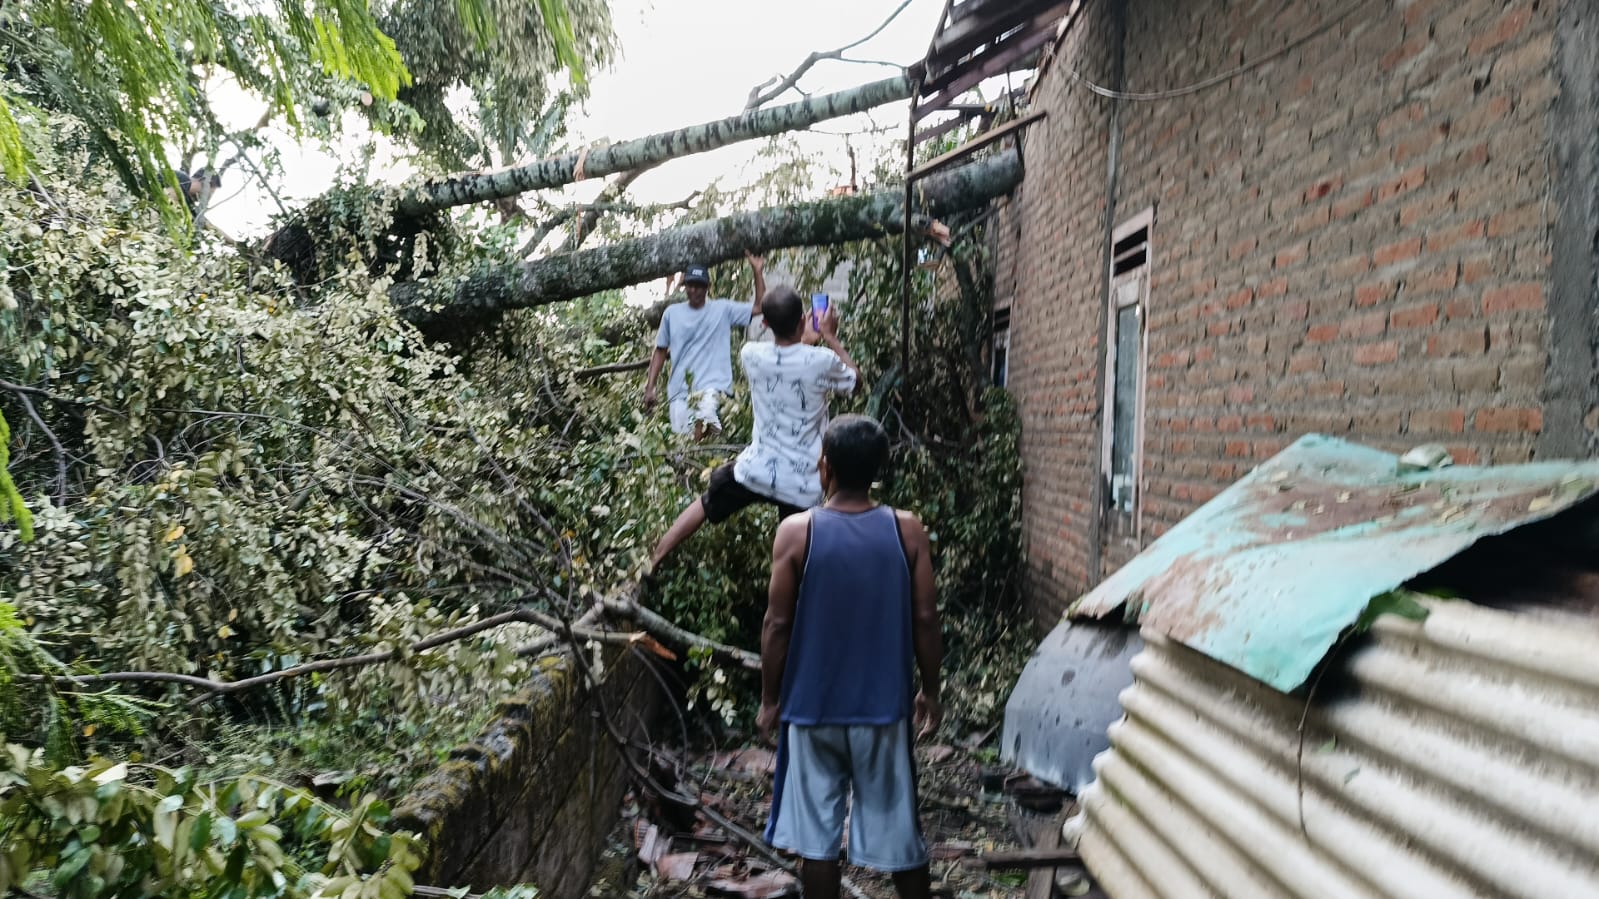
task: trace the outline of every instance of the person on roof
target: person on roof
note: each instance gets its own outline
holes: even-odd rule
[[[730,329],[749,325],[752,315],[761,314],[764,291],[764,258],[745,252],[754,274],[754,298],[750,305],[724,298],[708,299],[709,275],[705,265],[689,265],[681,278],[688,301],[669,305],[663,313],[646,379],[642,405],[649,411],[658,403],[657,381],[668,358],[672,361],[667,390],[670,426],[678,434],[693,434],[697,441],[722,432],[718,409],[721,399],[732,392],[733,378],[730,355]]]

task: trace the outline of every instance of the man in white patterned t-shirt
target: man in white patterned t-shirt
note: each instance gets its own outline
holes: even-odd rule
[[[804,344],[804,306],[798,294],[786,285],[773,288],[762,302],[766,323],[773,333],[773,341],[748,341],[739,354],[750,390],[754,419],[752,443],[734,460],[712,471],[707,491],[684,510],[657,545],[652,556],[652,568],[708,521],[716,524],[758,501],[776,505],[780,519],[821,503],[823,498],[817,464],[828,419],[827,398],[832,393],[849,394],[856,386],[860,371],[838,340],[836,307],[829,308],[817,327],[825,347]]]

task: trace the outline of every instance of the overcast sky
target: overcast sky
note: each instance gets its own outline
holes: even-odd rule
[[[571,121],[571,144],[576,147],[598,139],[623,140],[739,113],[752,86],[774,75],[790,72],[813,50],[827,50],[854,41],[877,27],[899,4],[900,0],[811,0],[801,3],[779,3],[768,0],[614,0],[611,12],[622,55],[612,70],[591,73],[591,97]],[[759,140],[673,161],[636,181],[629,195],[641,202],[673,202],[720,176],[729,184],[744,182]],[[915,0],[884,32],[849,54],[905,64],[924,55],[944,0]],[[260,233],[277,207],[266,191],[237,168],[230,170],[211,219],[237,237]],[[276,142],[283,147],[286,176],[278,191],[289,206],[320,193],[332,183],[340,156],[353,156],[351,145],[336,155],[300,146],[281,133]],[[894,68],[827,62],[816,65],[800,84],[808,92],[828,92],[893,75]],[[898,102],[870,114],[819,124],[825,131],[852,131],[879,125],[894,128],[883,140],[898,138],[905,123],[906,105]],[[810,133],[802,137],[806,150],[846,171],[843,137]],[[231,109],[234,127],[252,122],[262,107],[240,102]],[[388,152],[379,151],[386,179],[400,180],[409,172]],[[569,192],[577,201],[591,197],[604,183],[596,179]],[[856,137],[858,150],[868,139]]]

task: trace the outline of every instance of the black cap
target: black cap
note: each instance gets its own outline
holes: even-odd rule
[[[708,269],[702,265],[690,265],[685,270],[682,281],[685,285],[690,284],[694,284],[709,285]]]

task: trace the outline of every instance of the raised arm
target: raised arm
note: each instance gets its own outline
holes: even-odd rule
[[[853,373],[856,385],[860,383],[860,372],[858,366],[842,345],[837,335],[838,318],[836,307],[830,306],[822,317],[819,330],[823,341],[836,354],[843,365]],[[841,391],[847,393],[851,391]]]
[[[787,517],[780,523],[774,540],[769,584],[768,605],[763,622],[761,638],[761,670],[762,696],[757,725],[763,739],[770,739],[778,724],[782,681],[792,630],[810,517],[808,512]]]
[[[941,668],[943,655],[940,618],[937,606],[936,586],[931,561],[930,543],[925,529],[915,513],[898,510],[898,523],[912,573],[913,625],[914,652],[921,683],[915,702],[915,722],[918,738],[929,736],[936,731],[942,719],[941,694]]]
[[[751,317],[762,314],[762,304],[766,291],[766,285],[764,275],[764,256],[755,255],[749,251],[745,253],[752,270],[754,283],[754,295],[751,307]]]

